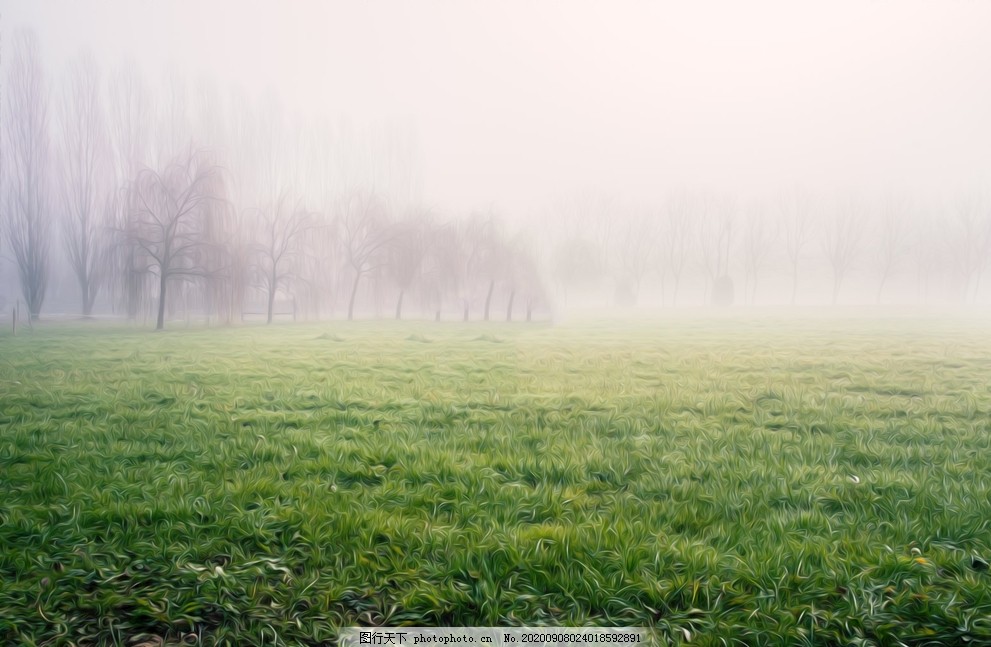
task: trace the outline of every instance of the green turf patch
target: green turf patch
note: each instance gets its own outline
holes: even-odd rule
[[[991,340],[986,322],[899,318],[886,320],[669,320],[650,324],[578,325],[553,328],[516,325],[344,324],[171,331],[157,334],[121,327],[43,326],[0,339],[0,644],[182,644],[325,644],[344,625],[645,625],[675,644],[991,644]]]

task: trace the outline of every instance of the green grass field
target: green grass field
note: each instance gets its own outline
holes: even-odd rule
[[[991,321],[901,316],[884,319],[669,319],[651,323],[570,325],[334,324],[152,332],[98,324],[51,324],[0,336],[0,639],[3,645],[190,644],[270,645],[325,644],[345,625],[638,625],[652,627],[664,641],[705,645],[896,645],[991,644]]]

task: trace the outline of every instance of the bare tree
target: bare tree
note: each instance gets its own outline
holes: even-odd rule
[[[979,290],[981,278],[991,255],[991,209],[984,205],[978,195],[972,194],[958,198],[950,230],[950,245],[958,274],[962,283],[964,303],[971,303],[976,300]]]
[[[777,234],[777,230],[768,223],[764,206],[759,203],[753,203],[748,210],[747,220],[743,243],[743,255],[745,275],[744,284],[745,297],[751,305],[755,303],[759,272],[766,264],[774,245]]]
[[[38,320],[45,297],[49,275],[49,254],[53,220],[49,204],[50,186],[48,115],[48,92],[41,64],[38,40],[33,32],[23,31],[15,34],[13,51],[8,70],[6,99],[6,117],[4,121],[3,176],[4,206],[3,231],[14,254],[18,270],[21,290],[32,320]]]
[[[137,176],[148,153],[148,130],[146,124],[150,103],[149,92],[134,64],[122,67],[111,77],[109,85],[110,109],[109,132],[113,151],[114,189],[106,203],[106,221],[118,232],[127,232],[134,222],[130,216],[137,208],[136,197],[132,183]],[[149,289],[150,278],[145,271],[146,266],[140,248],[135,244],[136,236],[124,235],[111,248],[111,279],[109,283],[115,302],[123,307],[129,319],[134,320]]]
[[[196,81],[191,103],[191,122],[196,141],[209,150],[228,153],[224,157],[226,176],[232,180],[227,184],[229,202],[211,201],[208,207],[211,211],[205,222],[204,236],[209,252],[205,261],[207,273],[203,280],[203,299],[207,319],[216,316],[221,323],[229,324],[242,314],[244,296],[251,278],[252,244],[249,223],[245,222],[246,210],[238,208],[245,184],[253,185],[253,179],[245,171],[246,164],[234,165],[242,161],[249,162],[241,149],[243,142],[234,139],[249,111],[244,104],[231,105],[234,99],[220,91],[213,80],[203,77]]]
[[[836,206],[831,217],[824,222],[822,245],[824,253],[833,273],[832,305],[836,305],[843,280],[855,260],[859,250],[859,238],[861,233],[865,211],[864,205],[855,198],[849,198]]]
[[[470,243],[473,247],[473,251],[475,255],[475,269],[479,275],[487,281],[487,287],[483,310],[483,321],[489,321],[492,300],[497,282],[506,271],[511,261],[511,254],[503,241],[500,224],[496,217],[490,213],[486,218],[477,220]]]
[[[389,226],[385,205],[374,193],[363,191],[352,191],[341,199],[338,206],[342,240],[346,261],[354,275],[348,305],[348,320],[353,320],[357,292],[362,277],[381,268],[388,261],[384,253],[393,234]]]
[[[157,274],[159,282],[158,305],[156,330],[164,329],[167,286],[174,279],[200,277],[206,274],[202,264],[206,245],[203,235],[206,217],[205,206],[209,201],[224,199],[219,168],[209,163],[203,153],[191,150],[160,171],[142,169],[135,181],[135,208],[131,213],[132,226],[123,232],[148,257],[148,269]]]
[[[203,206],[200,214],[202,243],[199,262],[201,273],[197,280],[201,288],[200,297],[208,322],[214,313],[223,324],[231,324],[236,314],[240,314],[240,295],[248,278],[244,275],[249,241],[238,211],[229,199],[207,201]],[[182,286],[187,289],[193,282],[188,282]]]
[[[260,214],[261,239],[258,244],[260,277],[267,296],[267,324],[272,323],[276,293],[280,287],[288,283],[296,272],[291,262],[302,253],[305,234],[311,229],[312,225],[309,213],[304,209],[299,199],[291,199],[288,192],[284,192],[277,200]]]
[[[539,302],[546,300],[546,295],[535,258],[531,248],[529,236],[524,232],[520,232],[505,244],[505,248],[507,255],[507,268],[506,281],[509,292],[506,313],[506,322],[513,321],[513,313],[517,295],[521,294],[524,300],[526,309],[526,320],[531,321],[533,308]]]
[[[908,207],[904,199],[897,199],[889,195],[885,200],[880,210],[875,233],[878,239],[872,259],[879,275],[879,281],[875,299],[875,304],[880,304],[884,287],[896,267],[907,247],[909,230],[905,222],[910,219]]]
[[[665,274],[669,273],[673,281],[673,288],[671,296],[671,306],[676,305],[679,287],[688,256],[691,227],[691,216],[688,192],[684,190],[680,190],[668,196],[665,210],[666,216],[663,237],[664,246],[662,263]]]
[[[709,302],[709,288],[715,288],[717,280],[728,280],[729,261],[733,238],[733,228],[737,206],[731,196],[726,195],[718,196],[704,191],[697,202],[699,221],[699,247],[702,263],[707,275],[706,295]]]
[[[619,239],[618,260],[619,273],[623,280],[629,282],[632,293],[632,301],[634,305],[639,301],[642,285],[646,276],[657,267],[658,239],[658,223],[653,213],[647,212],[632,218],[626,224],[626,228]]]
[[[105,278],[107,250],[104,222],[105,208],[108,198],[108,163],[103,105],[101,100],[100,75],[95,61],[90,55],[82,55],[69,69],[66,87],[60,107],[58,144],[62,206],[63,241],[67,255],[80,287],[83,316],[90,316],[97,296]]]
[[[799,275],[799,265],[804,251],[812,236],[811,200],[808,194],[802,188],[796,187],[781,196],[779,200],[779,208],[781,216],[781,230],[783,237],[792,280],[792,287],[791,300],[792,305],[796,304]]]
[[[915,265],[916,295],[924,304],[928,304],[930,296],[930,289],[933,276],[940,266],[940,260],[941,246],[933,243],[940,240],[940,233],[943,228],[932,218],[921,217],[917,212],[912,224],[910,244]]]
[[[480,283],[487,283],[488,287],[485,302],[485,316],[487,317],[495,280],[494,222],[490,215],[474,214],[466,220],[458,223],[456,245],[457,264],[456,285],[463,308],[463,321],[469,321],[470,307]]]
[[[433,228],[429,219],[429,213],[423,210],[414,210],[406,219],[396,224],[388,248],[388,273],[399,290],[394,317],[398,320],[402,317],[403,302],[405,294],[419,277],[429,250],[430,240]]]
[[[521,269],[521,274],[524,278],[525,303],[526,307],[526,321],[531,323],[533,316],[533,312],[536,306],[543,304],[546,306],[550,306],[547,289],[542,279],[539,270],[532,256],[529,256],[524,259],[524,263]]]
[[[339,293],[338,286],[342,276],[340,260],[344,257],[340,233],[340,222],[334,217],[335,205],[326,205],[322,210],[309,214],[306,235],[301,238],[301,250],[293,255],[292,264],[295,271],[292,277],[294,296],[294,305],[297,311],[302,310],[303,317],[319,319],[327,307],[329,314],[333,314],[334,296]]]
[[[561,227],[552,263],[551,273],[566,302],[573,292],[584,292],[598,287],[608,270],[609,253],[611,249],[618,212],[616,201],[611,196],[582,193],[569,200],[554,205],[555,219]]]
[[[459,229],[456,223],[446,223],[434,227],[424,260],[421,275],[428,301],[435,309],[435,321],[440,320],[446,297],[451,296],[458,297],[461,279],[461,257]]]

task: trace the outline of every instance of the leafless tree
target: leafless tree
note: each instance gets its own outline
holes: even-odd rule
[[[457,231],[456,252],[458,260],[457,269],[457,288],[463,308],[463,321],[469,321],[470,307],[481,284],[487,285],[484,315],[487,319],[497,271],[496,264],[500,261],[495,243],[494,220],[491,214],[474,214],[467,219],[458,223]]]
[[[45,297],[49,275],[49,256],[53,219],[49,202],[51,182],[48,122],[48,92],[41,63],[38,39],[32,31],[21,31],[14,34],[14,44],[7,75],[6,112],[3,127],[5,138],[3,150],[3,180],[4,206],[3,231],[13,252],[18,269],[21,290],[32,320],[38,319]]]
[[[312,227],[310,215],[303,206],[299,198],[292,198],[288,192],[284,192],[275,202],[260,213],[260,239],[257,245],[261,283],[267,294],[267,323],[271,323],[273,318],[275,298],[279,289],[287,284],[297,272],[292,263],[303,252],[304,237]]]
[[[243,103],[235,103],[231,94],[221,92],[214,80],[202,76],[195,81],[190,103],[190,124],[194,139],[224,162],[229,202],[211,201],[206,208],[211,211],[205,221],[204,237],[207,253],[204,262],[206,274],[201,281],[203,303],[208,320],[215,315],[222,324],[231,324],[242,315],[244,298],[250,283],[253,257],[251,222],[246,221],[247,210],[242,208],[245,185],[252,186],[257,184],[247,168],[254,160],[244,153],[244,139],[238,139],[245,120],[251,113],[250,106]]]
[[[63,241],[67,255],[80,287],[83,316],[90,316],[98,293],[103,285],[107,263],[107,239],[104,220],[110,190],[107,142],[99,72],[96,62],[90,55],[82,55],[70,67],[59,113],[59,131],[58,144],[62,211]]]
[[[633,304],[639,301],[642,285],[646,276],[657,267],[658,245],[658,223],[654,213],[646,211],[638,216],[631,217],[626,224],[625,230],[619,239],[618,260],[619,273],[623,280],[629,282],[631,288]]]
[[[779,210],[781,217],[781,230],[786,254],[792,279],[792,287],[791,300],[792,305],[796,304],[799,275],[799,265],[806,247],[811,239],[813,231],[812,226],[812,204],[811,199],[807,192],[800,187],[796,187],[781,195],[779,199]]]
[[[893,273],[907,248],[909,227],[911,220],[910,210],[906,200],[897,198],[889,195],[883,203],[878,215],[875,234],[878,240],[872,258],[879,276],[879,281],[875,299],[875,304],[880,304],[883,292],[887,282]]]
[[[511,252],[504,243],[499,220],[491,212],[487,217],[478,219],[474,221],[477,226],[473,228],[471,240],[467,241],[471,246],[475,256],[475,270],[483,280],[487,283],[486,294],[483,307],[483,321],[489,321],[492,301],[497,281],[506,273],[512,261]]]
[[[195,282],[201,289],[198,295],[208,321],[215,314],[223,324],[233,323],[235,315],[240,315],[240,307],[244,286],[247,281],[245,262],[247,256],[248,234],[234,204],[227,199],[205,201],[199,217],[202,224],[199,268],[200,275]],[[183,289],[188,290],[194,286],[192,281],[181,283]],[[195,295],[187,294],[187,300]],[[217,187],[220,192],[219,177]],[[226,184],[222,190],[226,191]]]
[[[664,231],[662,236],[663,244],[663,255],[662,264],[665,275],[670,274],[673,282],[673,287],[671,295],[671,306],[676,305],[679,288],[688,256],[691,230],[691,213],[688,193],[684,190],[679,190],[668,196],[666,203]]]
[[[760,203],[752,203],[748,210],[746,226],[743,242],[743,255],[745,275],[744,286],[745,296],[751,305],[755,302],[759,273],[765,267],[773,249],[778,233],[775,227],[768,222],[764,206]]]
[[[132,225],[123,232],[148,258],[148,269],[158,275],[159,286],[156,330],[163,330],[168,286],[173,279],[201,277],[206,273],[203,264],[206,245],[203,234],[207,213],[205,207],[211,201],[223,199],[224,192],[219,168],[209,162],[203,152],[191,150],[160,171],[143,169],[134,182],[135,208],[130,214]]]
[[[436,225],[432,228],[431,239],[424,260],[421,275],[428,302],[435,310],[435,320],[440,321],[446,297],[451,296],[457,297],[460,293],[459,286],[462,279],[461,272],[462,268],[459,230],[458,223],[449,222]]]
[[[340,223],[345,259],[353,275],[348,306],[348,320],[353,320],[356,297],[360,282],[363,277],[383,267],[387,261],[385,251],[394,233],[389,225],[385,204],[372,191],[350,191],[338,203],[338,219]]]
[[[534,307],[537,303],[547,300],[544,286],[541,280],[536,258],[533,253],[529,237],[526,232],[520,232],[505,244],[505,248],[507,255],[507,266],[506,281],[509,292],[506,313],[506,322],[513,321],[513,313],[517,295],[522,295],[525,305],[527,322],[531,321]]]
[[[964,303],[971,303],[975,301],[979,292],[981,278],[991,255],[991,209],[984,203],[979,195],[973,193],[960,197],[957,201],[953,213],[954,217],[950,224],[950,246],[956,268],[962,284]]]
[[[860,248],[860,237],[866,212],[866,206],[857,199],[851,197],[838,203],[829,218],[824,221],[823,226],[822,248],[833,274],[832,304],[836,305],[843,280],[853,265]]]
[[[433,228],[428,211],[415,209],[406,218],[395,225],[387,251],[388,260],[387,267],[389,275],[399,290],[394,317],[398,320],[402,317],[404,296],[421,274],[425,260],[428,254]]]
[[[699,218],[699,248],[702,263],[707,275],[706,301],[710,301],[708,289],[715,286],[716,281],[728,276],[730,253],[732,246],[736,213],[736,204],[730,195],[715,195],[707,191],[701,194],[696,202],[697,213]]]
[[[292,282],[294,308],[296,312],[306,318],[319,319],[324,312],[333,314],[334,298],[340,291],[341,275],[341,261],[344,257],[340,233],[340,224],[335,215],[338,205],[326,204],[323,209],[308,213],[306,231],[299,241],[299,250],[293,253],[290,265],[292,272],[288,279]]]
[[[608,272],[608,262],[615,232],[615,223],[618,219],[619,211],[616,201],[611,196],[582,193],[569,200],[554,204],[555,220],[561,224],[560,230],[555,237],[557,241],[552,262],[551,273],[566,302],[573,291],[586,291],[597,286]]]
[[[126,232],[135,223],[130,216],[137,208],[133,183],[148,156],[148,131],[146,123],[151,103],[149,92],[134,64],[123,66],[112,75],[109,84],[109,131],[113,154],[114,184],[112,193],[106,203],[106,220],[117,232]],[[136,236],[122,235],[111,249],[111,280],[109,284],[116,303],[122,305],[129,319],[136,319],[150,282],[150,277],[146,272],[141,250],[135,245]]]
[[[912,222],[910,245],[915,266],[916,296],[925,304],[929,304],[931,281],[941,264],[941,253],[947,251],[938,244],[941,234],[945,235],[943,228],[931,217],[923,217],[918,211]]]

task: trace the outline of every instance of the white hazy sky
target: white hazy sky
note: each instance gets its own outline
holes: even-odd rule
[[[172,64],[194,79],[206,76],[259,93],[275,90],[287,108],[361,121],[389,120],[416,124],[424,195],[429,201],[456,208],[495,206],[510,210],[536,208],[578,194],[604,194],[632,200],[656,200],[669,187],[681,185],[714,187],[749,195],[800,183],[814,189],[953,192],[987,186],[991,176],[991,2],[981,0],[820,2],[466,1],[243,2],[202,0],[30,1],[0,1],[0,25],[5,33],[21,25],[35,28],[53,70],[84,46],[109,65],[130,57],[155,80]]]

